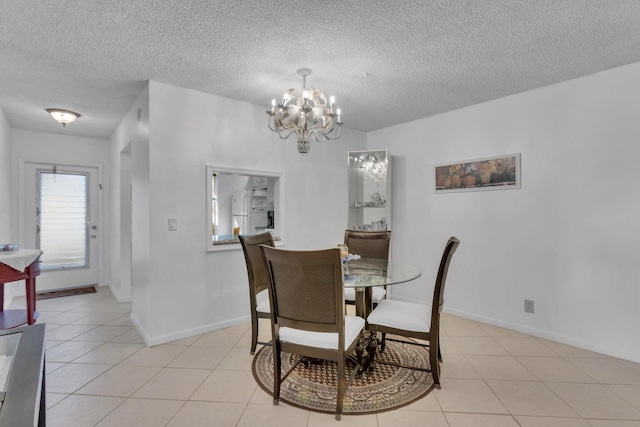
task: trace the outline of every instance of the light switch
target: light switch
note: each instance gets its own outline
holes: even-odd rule
[[[169,231],[176,231],[177,229],[177,219],[175,218],[169,218],[168,221],[168,227]]]

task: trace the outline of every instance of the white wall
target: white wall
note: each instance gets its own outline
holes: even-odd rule
[[[263,107],[151,81],[149,87],[148,189],[144,178],[147,173],[145,161],[138,162],[135,158],[144,159],[145,149],[136,150],[137,142],[133,142],[132,151],[133,175],[134,255],[132,293],[132,318],[148,344],[156,344],[248,321],[249,311],[247,275],[242,253],[239,246],[233,251],[207,252],[204,243],[206,228],[206,193],[205,168],[207,164],[233,168],[284,171],[284,190],[286,226],[281,235],[289,248],[333,247],[342,240],[347,218],[346,197],[346,159],[348,150],[364,149],[366,136],[360,132],[345,130],[340,140],[313,145],[310,153],[304,156],[298,154],[294,138],[282,141],[267,128],[267,116]],[[177,218],[178,231],[168,231],[167,218]],[[127,137],[114,137],[113,144],[126,144]],[[130,129],[133,124],[124,124],[124,128]],[[113,176],[120,176],[114,169]]]
[[[132,286],[133,274],[132,259],[133,241],[138,245],[137,255],[138,267],[135,271],[138,277],[136,290],[144,297],[137,300],[137,312],[140,319],[147,319],[148,306],[146,286],[148,285],[148,267],[140,263],[148,257],[148,207],[148,182],[149,90],[147,86],[140,94],[111,137],[110,144],[110,159],[112,164],[110,206],[112,232],[109,249],[111,256],[110,270],[112,279],[110,285],[112,292],[119,302],[132,302]],[[136,187],[135,201],[131,193],[134,179],[138,183]],[[130,204],[135,204],[138,208],[134,212]],[[133,220],[132,216],[136,217],[136,227],[132,225]]]
[[[10,127],[1,109],[0,110],[0,243],[16,243],[12,238],[11,229],[11,158]],[[20,287],[23,282],[4,285],[4,304],[7,308],[13,299],[14,295]]]
[[[12,242],[10,222],[11,202],[11,156],[10,129],[9,125],[1,109],[0,111],[0,243],[8,243]]]
[[[105,209],[109,196],[109,172],[110,168],[109,153],[109,144],[107,140],[38,132],[16,129],[11,129],[10,137],[11,141],[12,187],[11,217],[12,239],[24,247],[24,235],[25,219],[19,212],[24,206],[24,164],[28,162],[36,162],[63,165],[74,165],[97,166],[104,176],[100,177],[103,187],[98,193],[99,218],[98,231],[100,239],[98,278],[100,285],[108,284],[110,280],[110,274],[109,269],[104,267],[109,265],[108,238],[110,234],[109,221],[109,212]]]
[[[395,256],[403,256],[419,265],[425,273],[420,280],[393,288],[395,298],[430,300],[438,262],[445,240],[453,234],[462,242],[452,262],[446,293],[446,311],[640,362],[640,341],[637,334],[640,323],[640,191],[638,187],[637,163],[640,158],[640,64],[635,64],[367,134],[367,148],[389,148],[394,157],[394,209],[392,249]],[[518,152],[522,154],[522,189],[513,190],[434,194],[434,164]],[[535,300],[535,315],[523,313],[523,299]]]

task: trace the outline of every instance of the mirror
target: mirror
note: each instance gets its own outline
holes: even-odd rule
[[[207,250],[239,249],[234,243],[238,243],[237,234],[249,235],[261,233],[267,231],[279,237],[282,224],[282,216],[281,199],[283,179],[283,173],[268,171],[237,169],[231,169],[207,165]]]

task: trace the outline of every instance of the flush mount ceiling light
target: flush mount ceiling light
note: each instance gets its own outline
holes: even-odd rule
[[[298,152],[304,154],[309,151],[311,137],[317,141],[323,141],[337,139],[340,135],[340,127],[343,123],[341,119],[341,111],[335,103],[335,99],[332,95],[328,101],[324,93],[314,87],[306,89],[306,78],[313,71],[305,67],[296,71],[303,79],[303,90],[293,88],[286,91],[280,104],[276,104],[276,99],[272,100],[271,108],[266,112],[270,116],[268,123],[270,129],[278,133],[281,139],[287,139],[293,132],[298,136]]]
[[[69,123],[71,123],[81,116],[80,114],[72,111],[68,110],[54,108],[50,108],[45,110],[57,121],[64,127]]]

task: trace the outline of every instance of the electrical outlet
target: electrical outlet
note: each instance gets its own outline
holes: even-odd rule
[[[526,300],[525,298],[524,303],[524,309],[525,313],[534,313],[534,301],[532,300]]]

